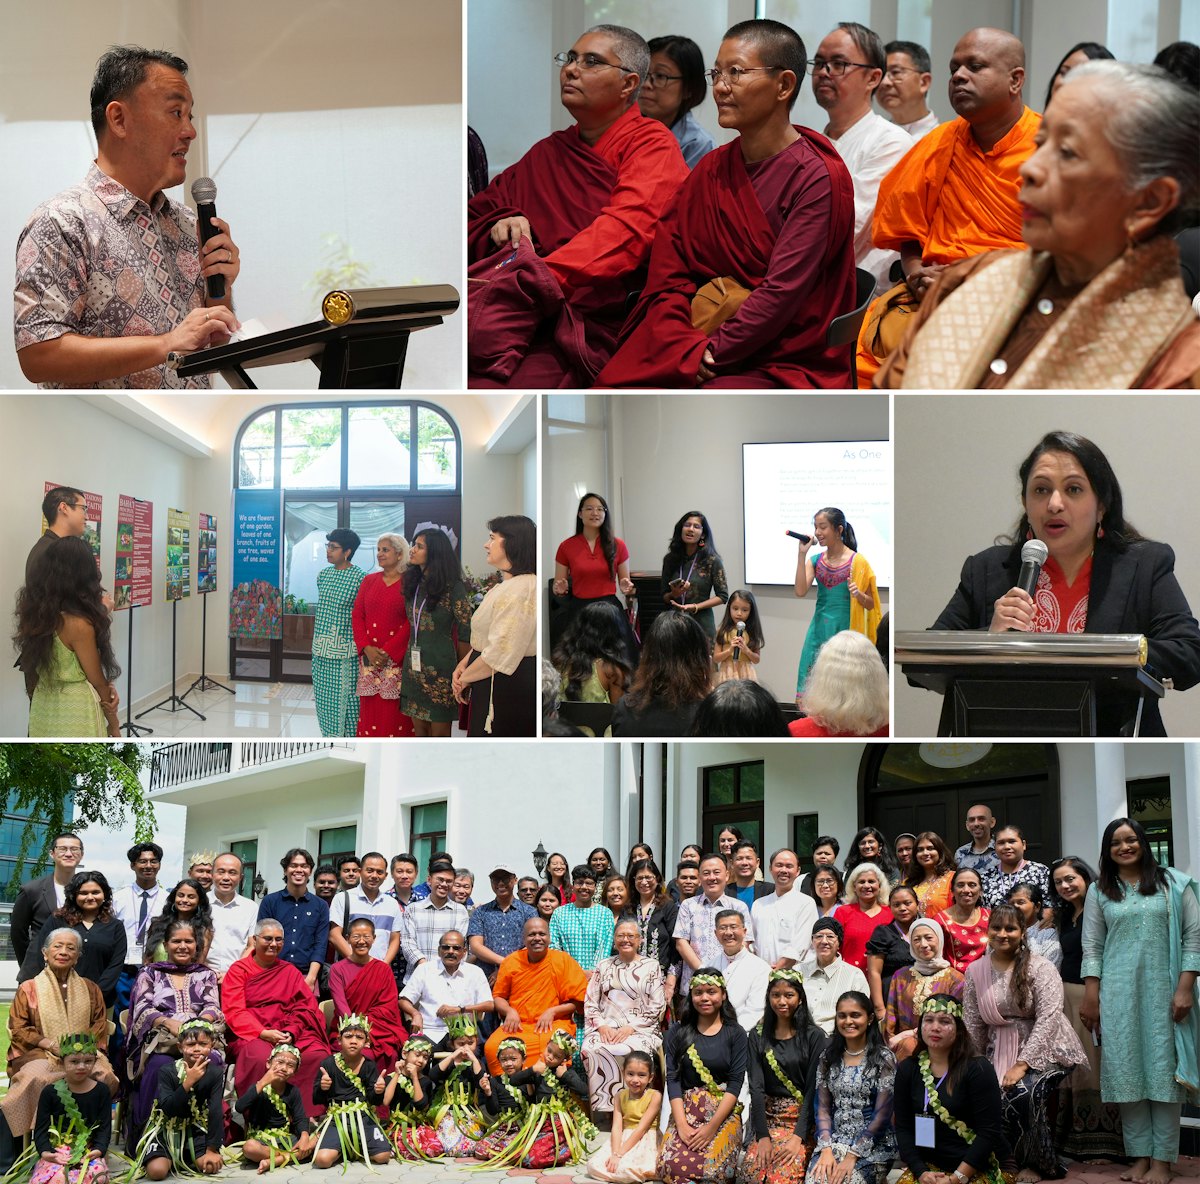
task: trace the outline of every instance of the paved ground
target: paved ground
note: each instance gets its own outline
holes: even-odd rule
[[[511,1177],[540,1177],[538,1184],[581,1184],[588,1180],[581,1165],[546,1170],[542,1172],[526,1170],[490,1171],[466,1170],[475,1160],[459,1160],[436,1164],[391,1162],[372,1171],[360,1165],[353,1165],[344,1172],[338,1167],[319,1173],[307,1166],[297,1170],[277,1170],[269,1175],[274,1184],[314,1184],[312,1176],[321,1176],[330,1184],[395,1184],[402,1180],[407,1184],[448,1184],[452,1180],[496,1184]],[[1067,1184],[1117,1184],[1122,1168],[1116,1165],[1110,1166],[1071,1165],[1066,1178]],[[1193,1179],[1200,1178],[1200,1158],[1183,1158],[1177,1164],[1177,1177]],[[221,1179],[232,1181],[251,1181],[256,1177],[247,1169],[230,1168],[221,1173]],[[890,1178],[894,1182],[900,1172],[893,1172]]]

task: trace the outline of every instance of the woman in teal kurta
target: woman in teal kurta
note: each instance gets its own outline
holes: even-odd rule
[[[1099,877],[1088,889],[1083,916],[1081,972],[1086,992],[1079,1012],[1081,1020],[1101,1038],[1101,1094],[1104,1101],[1119,1104],[1126,1152],[1135,1161],[1125,1178],[1165,1184],[1178,1157],[1182,1102],[1200,1100],[1200,1068],[1196,1059],[1200,1040],[1200,1019],[1196,983],[1200,967],[1200,885],[1177,869],[1157,867],[1143,827],[1135,821],[1121,817],[1108,825],[1102,839]]]
[[[353,635],[352,616],[353,605],[365,573],[350,562],[362,541],[356,532],[338,527],[327,535],[326,554],[330,565],[319,572],[317,578],[318,599],[315,612],[312,665],[312,676],[317,718],[323,736],[355,736],[358,722],[359,703],[357,690],[359,659]]]
[[[874,575],[865,559],[857,553],[857,541],[852,527],[840,510],[828,507],[817,512],[813,519],[814,537],[800,545],[794,590],[797,597],[804,598],[815,581],[817,588],[817,603],[805,640],[798,670],[796,697],[799,704],[813,664],[821,647],[838,632],[851,629],[864,633],[874,642],[881,613]],[[815,556],[809,553],[814,544],[825,549]]]

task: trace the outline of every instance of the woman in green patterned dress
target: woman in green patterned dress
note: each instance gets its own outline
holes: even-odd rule
[[[119,737],[115,681],[120,673],[110,641],[111,620],[104,603],[97,564],[90,546],[81,537],[67,536],[48,546],[31,574],[31,580],[18,593],[16,613],[18,623],[14,643],[21,655],[19,665],[35,682],[31,700],[28,735],[32,737]]]
[[[664,600],[669,607],[693,616],[703,629],[711,647],[715,638],[714,608],[728,601],[728,586],[723,562],[715,546],[711,529],[705,516],[700,511],[688,511],[676,524],[663,564],[661,580]]]
[[[1200,972],[1200,904],[1197,881],[1182,871],[1157,865],[1144,828],[1137,821],[1121,817],[1108,824],[1102,837],[1098,880],[1088,888],[1084,904],[1081,972],[1086,988],[1079,1019],[1101,1041],[1101,1095],[1104,1102],[1119,1105],[1126,1154],[1134,1160],[1121,1179],[1167,1184],[1179,1154],[1182,1104],[1200,1096],[1200,1009],[1197,1005],[1197,979]]]
[[[401,710],[412,719],[415,736],[448,737],[459,712],[450,681],[456,665],[469,651],[471,608],[459,561],[449,537],[438,527],[418,531],[412,542],[403,579],[403,591],[411,632],[402,675]]]
[[[352,622],[353,605],[365,573],[351,561],[361,542],[360,535],[346,528],[336,528],[327,534],[326,555],[330,565],[317,574],[318,601],[316,606],[312,655],[312,680],[318,722],[323,736],[356,736],[359,707],[357,688],[359,659],[354,640]]]

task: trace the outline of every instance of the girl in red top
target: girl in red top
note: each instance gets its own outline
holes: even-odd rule
[[[553,590],[556,597],[569,597],[565,612],[554,621],[552,645],[557,645],[559,638],[587,604],[597,600],[608,600],[624,614],[624,609],[616,594],[618,589],[627,596],[634,594],[634,586],[629,576],[629,552],[625,543],[613,533],[608,505],[600,495],[589,492],[581,498],[577,508],[575,533],[559,545],[556,556]]]

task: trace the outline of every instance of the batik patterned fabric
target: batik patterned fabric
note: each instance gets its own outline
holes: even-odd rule
[[[712,1141],[695,1149],[690,1148],[680,1139],[673,1116],[659,1152],[657,1167],[658,1178],[666,1184],[688,1184],[693,1181],[721,1182],[730,1178],[735,1170],[742,1129],[736,1109],[719,1127]],[[712,1120],[721,1098],[712,1096],[703,1086],[687,1089],[683,1096],[684,1117],[694,1129]]]
[[[200,269],[196,216],[190,209],[158,192],[149,205],[92,164],[83,182],[53,197],[35,209],[17,241],[14,325],[16,350],[68,334],[97,338],[161,335],[174,329],[192,309],[205,305],[205,291]],[[125,377],[89,384],[96,389],[210,388],[210,377],[181,378],[164,364]],[[44,384],[48,389],[85,384]]]

